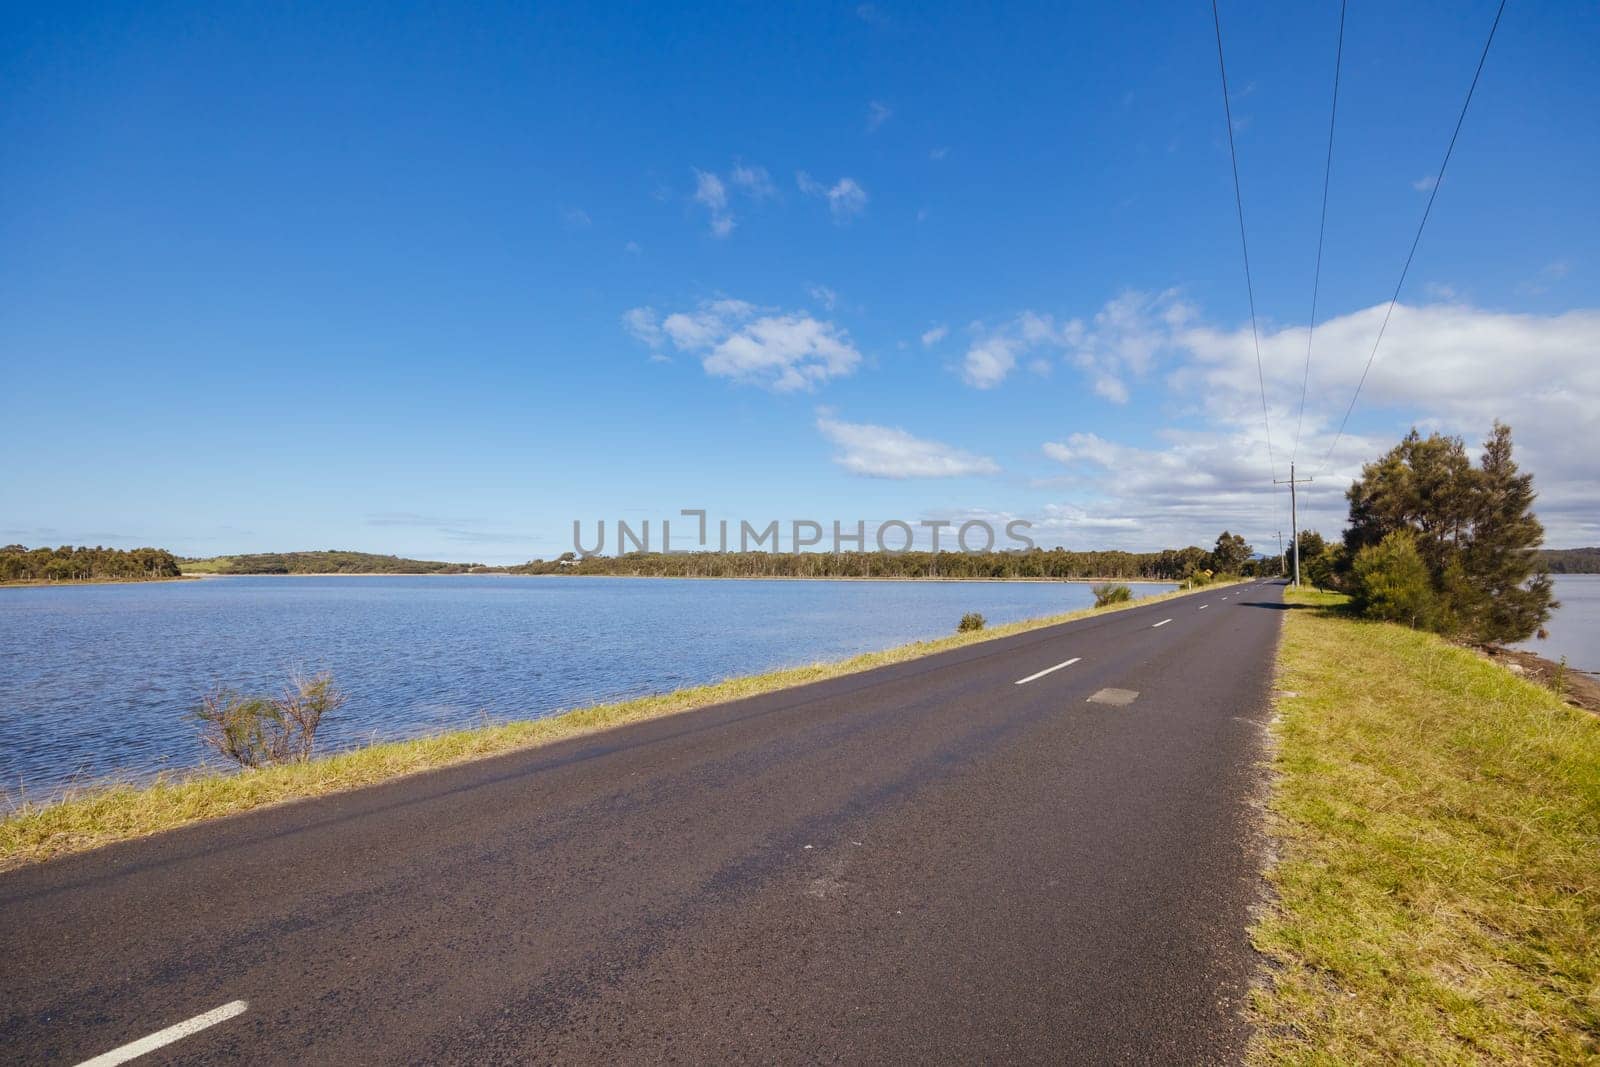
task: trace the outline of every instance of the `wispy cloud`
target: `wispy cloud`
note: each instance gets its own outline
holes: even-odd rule
[[[1434,189],[1438,180],[1436,175],[1428,175],[1411,182],[1412,188],[1420,192],[1428,192]]]
[[[923,347],[932,347],[944,339],[949,333],[948,327],[943,324],[937,324],[925,331],[919,336]]]
[[[676,312],[662,317],[651,307],[634,308],[624,314],[622,323],[631,335],[658,352],[667,346],[699,357],[707,374],[780,392],[809,391],[832,379],[852,374],[862,358],[843,328],[801,312],[784,312],[732,299],[706,301],[690,312]]]
[[[768,199],[777,196],[777,190],[767,170],[763,167],[739,163],[734,166],[730,174],[730,181],[746,195],[757,200]]]
[[[857,17],[870,25],[880,28],[886,28],[892,25],[892,20],[878,5],[871,3],[862,3],[857,6],[855,10]]]
[[[836,223],[846,223],[864,212],[868,201],[868,193],[854,178],[843,177],[831,185],[820,182],[803,170],[796,174],[797,187],[804,195],[825,199]]]
[[[710,216],[710,230],[714,237],[724,238],[731,234],[735,226],[735,221],[728,209],[728,197],[726,185],[717,174],[697,169],[693,170],[696,181],[696,187],[693,196],[694,201],[706,207]]]
[[[939,442],[917,437],[899,428],[869,424],[845,422],[823,412],[817,420],[817,429],[838,449],[833,460],[847,470],[863,476],[885,478],[943,478],[995,474],[1000,469],[993,460]]]
[[[894,114],[893,109],[881,101],[874,100],[869,103],[866,124],[866,129],[869,134],[877,132]]]

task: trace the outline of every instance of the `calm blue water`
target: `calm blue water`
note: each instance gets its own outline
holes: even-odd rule
[[[1600,674],[1600,575],[1554,575],[1553,579],[1556,599],[1562,604],[1546,627],[1550,637],[1544,640],[1531,640],[1517,646],[1557,662],[1565,655],[1571,668]]]
[[[888,647],[952,632],[962,613],[979,610],[994,624],[1076,609],[1092,601],[1087,585],[1058,583],[760,581],[458,576],[451,577],[221,578],[192,582],[0,589],[0,790],[45,797],[74,782],[144,774],[206,762],[185,711],[214,683],[255,691],[275,691],[292,669],[331,670],[351,699],[323,728],[318,747],[334,748],[504,719],[546,715],[558,710]],[[1134,587],[1146,595],[1172,586],[1152,584]]]

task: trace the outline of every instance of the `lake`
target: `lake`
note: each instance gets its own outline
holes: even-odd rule
[[[186,582],[0,589],[0,800],[13,805],[21,794],[41,800],[74,783],[147,775],[208,762],[186,710],[217,683],[252,691],[277,691],[291,670],[331,670],[350,698],[319,734],[319,748],[328,750],[599,703],[864,652],[952,633],[962,613],[979,611],[995,624],[1075,610],[1092,603],[1090,588],[1079,583],[721,580],[481,576],[222,577]],[[1173,589],[1171,584],[1135,584],[1141,595]]]
[[[1600,575],[1569,574],[1553,576],[1555,595],[1561,606],[1547,626],[1550,636],[1544,640],[1531,640],[1515,646],[1557,662],[1564,656],[1572,668],[1591,673],[1600,673]]]

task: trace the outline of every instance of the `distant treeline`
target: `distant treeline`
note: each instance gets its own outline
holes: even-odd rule
[[[321,551],[249,554],[206,558],[184,558],[179,561],[184,573],[238,575],[330,574],[457,574],[485,570],[482,564],[405,559],[397,556],[348,551],[329,550]]]
[[[0,547],[0,582],[40,581],[153,580],[179,577],[180,571],[178,560],[168,551],[155,548],[118,549],[99,547],[72,546],[28,548],[18,544]]]
[[[879,553],[639,553],[581,558],[569,553],[554,561],[536,560],[506,569],[509,573],[681,577],[990,578],[1176,580],[1213,565],[1213,554],[1202,548],[1190,548],[1144,553],[1116,551],[1077,552],[1060,549],[981,553],[931,552]]]
[[[1600,573],[1600,547],[1584,547],[1569,549],[1548,549],[1540,551],[1540,556],[1550,572],[1555,574],[1572,573]]]

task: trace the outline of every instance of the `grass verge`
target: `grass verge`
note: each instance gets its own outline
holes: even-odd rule
[[[1357,621],[1339,612],[1343,598],[1302,592],[1288,617],[1281,647],[1274,783],[1269,820],[1282,854],[1268,876],[1276,895],[1251,933],[1270,970],[1252,999],[1256,1028],[1249,1055],[1254,1063],[1579,1063],[1600,1058],[1600,720],[1465,649],[1396,625]]]
[[[298,764],[241,772],[193,772],[136,784],[100,784],[48,803],[27,803],[0,819],[0,870],[283,802],[365,786],[473,759],[554,742],[642,720],[846,675],[1039,628],[1186,595],[1180,590],[1102,609],[1087,609],[909,644],[840,661],[800,666],[622,702],[578,709],[534,720],[520,720],[404,741],[383,743]]]

